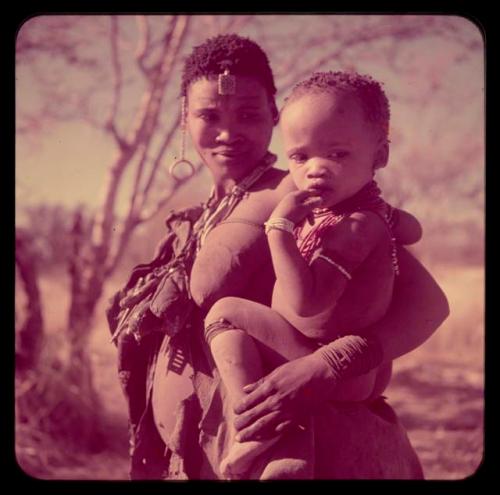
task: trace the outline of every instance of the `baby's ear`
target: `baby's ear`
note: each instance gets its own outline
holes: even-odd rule
[[[375,155],[373,167],[374,171],[379,168],[383,168],[387,165],[389,157],[389,143],[387,139],[379,144],[377,151]]]

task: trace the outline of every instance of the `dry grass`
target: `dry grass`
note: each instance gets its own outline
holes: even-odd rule
[[[425,474],[428,479],[458,479],[472,474],[481,460],[483,443],[483,415],[484,275],[482,269],[471,267],[436,267],[431,270],[444,289],[450,301],[451,316],[432,338],[420,348],[396,362],[394,378],[386,394],[408,430],[409,435],[423,463]],[[59,479],[127,479],[128,464],[126,427],[127,423],[125,402],[120,390],[116,374],[116,350],[109,342],[109,334],[103,313],[105,302],[103,297],[91,338],[90,350],[94,372],[94,381],[102,402],[101,418],[107,437],[105,451],[92,453],[69,449],[54,436],[35,429],[33,424],[18,424],[16,435],[18,454],[22,452],[21,466],[37,477]],[[63,332],[68,301],[64,281],[60,279],[43,280],[42,290],[46,311],[44,315],[51,338],[57,339]],[[58,346],[59,359],[65,360],[63,348]],[[109,290],[118,285],[112,283]]]
[[[483,452],[484,370],[484,270],[476,267],[436,267],[432,271],[447,295],[450,306],[450,316],[438,331],[420,348],[396,361],[394,377],[386,393],[408,431],[409,436],[421,459],[426,479],[459,479],[472,475],[480,464]]]

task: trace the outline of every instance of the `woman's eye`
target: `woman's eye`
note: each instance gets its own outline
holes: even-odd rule
[[[214,122],[216,121],[218,117],[216,113],[212,112],[204,112],[199,114],[199,118],[207,122]]]
[[[240,114],[240,118],[245,121],[254,121],[258,119],[259,118],[259,114],[251,112],[244,112]]]
[[[350,154],[349,153],[348,151],[340,150],[339,151],[335,151],[330,153],[329,156],[330,158],[337,159],[341,159],[346,157]]]

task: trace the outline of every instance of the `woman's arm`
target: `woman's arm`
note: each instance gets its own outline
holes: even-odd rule
[[[301,415],[313,411],[330,397],[324,391],[337,385],[338,375],[330,372],[324,360],[317,357],[316,353],[284,364],[254,384],[247,386],[244,390],[249,394],[236,406],[237,418],[235,424],[244,441],[264,436],[272,436],[279,425],[298,421]],[[377,336],[366,346],[369,353],[371,345],[381,346],[383,361],[388,362],[416,348],[428,339],[449,315],[449,308],[446,296],[426,269],[409,253],[404,249],[400,249],[399,256],[401,273],[396,282],[394,299],[386,315],[378,322],[367,329],[367,334]]]
[[[238,205],[229,217],[227,221],[241,220],[224,225],[219,225],[210,232],[203,246],[196,257],[191,274],[190,288],[193,298],[198,306],[208,310],[218,299],[228,296],[237,296],[256,300],[255,290],[258,291],[257,300],[269,305],[274,281],[274,275],[270,261],[269,249],[262,225],[284,195],[289,192],[293,184],[288,174],[281,170],[271,169],[254,186],[257,190],[249,192],[248,196]]]

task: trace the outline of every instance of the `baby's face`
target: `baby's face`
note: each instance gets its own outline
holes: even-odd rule
[[[350,197],[372,180],[373,176],[375,159],[382,142],[373,125],[367,121],[360,103],[355,97],[347,95],[323,93],[302,95],[298,100],[290,102],[284,110],[280,119],[284,144],[291,174],[298,189],[313,191],[323,198],[322,206],[332,206]]]

